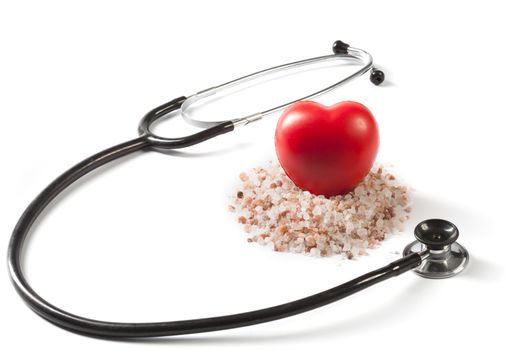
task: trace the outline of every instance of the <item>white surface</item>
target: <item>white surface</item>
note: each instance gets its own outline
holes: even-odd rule
[[[367,105],[377,117],[381,133],[380,160],[390,162],[414,189],[414,213],[406,232],[391,238],[360,260],[320,259],[277,253],[245,242],[245,235],[226,210],[227,196],[232,193],[240,171],[274,158],[272,132],[278,116],[190,149],[166,154],[143,152],[112,164],[76,184],[47,211],[32,235],[25,265],[30,282],[44,298],[71,312],[103,320],[126,321],[172,320],[243,311],[299,298],[346,281],[398,257],[395,253],[412,239],[411,229],[419,220],[430,217],[444,217],[459,225],[462,242],[471,252],[471,265],[461,276],[443,281],[423,280],[410,272],[322,309],[264,325],[207,334],[121,343],[73,335],[42,320],[25,307],[10,284],[5,267],[0,278],[1,348],[101,349],[171,345],[183,348],[257,347],[322,348],[377,348],[514,347],[522,341],[523,285],[523,162],[525,109],[523,105],[523,12],[519,5],[499,1],[497,6],[471,2],[411,2],[329,1],[289,4],[282,1],[246,2],[89,1],[81,4],[65,1],[20,1],[0,4],[0,113],[3,129],[1,141],[1,211],[2,253],[19,215],[40,190],[59,174],[88,155],[135,136],[138,119],[151,108],[174,97],[190,93],[274,64],[330,53],[332,41],[341,39],[368,50],[387,74],[388,84],[376,88],[364,78],[319,99],[328,105],[343,100],[357,100]],[[163,134],[179,133],[180,121],[174,118],[160,128]]]

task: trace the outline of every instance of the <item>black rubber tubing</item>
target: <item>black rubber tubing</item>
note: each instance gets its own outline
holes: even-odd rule
[[[21,256],[28,233],[37,217],[55,197],[70,185],[86,174],[114,160],[146,148],[164,146],[154,142],[156,136],[143,130],[144,134],[137,138],[106,149],[84,160],[71,168],[54,180],[31,202],[20,218],[13,231],[8,248],[8,268],[12,282],[19,295],[33,311],[48,321],[60,327],[73,332],[91,336],[109,338],[130,338],[168,336],[215,331],[247,326],[271,321],[299,314],[334,302],[380,282],[410,270],[421,264],[421,257],[417,254],[412,254],[333,288],[301,299],[271,307],[243,313],[214,317],[175,321],[144,323],[125,323],[94,320],[72,314],[51,304],[38,295],[31,287],[24,276],[21,266]],[[167,139],[173,148],[185,147],[233,130],[233,123],[227,122],[185,138]],[[184,99],[178,98],[151,111],[145,117],[150,123],[164,115],[178,108]]]

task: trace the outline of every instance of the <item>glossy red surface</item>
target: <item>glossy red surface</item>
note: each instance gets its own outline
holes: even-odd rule
[[[314,194],[329,196],[346,193],[354,188],[369,172],[373,164],[378,151],[379,143],[379,133],[377,124],[371,112],[361,103],[346,101],[328,107],[312,101],[302,101],[291,106],[284,111],[278,122],[275,134],[275,145],[278,158],[286,173],[297,186]]]

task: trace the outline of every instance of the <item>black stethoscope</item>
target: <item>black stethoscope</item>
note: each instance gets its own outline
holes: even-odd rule
[[[139,137],[104,150],[82,161],[65,172],[48,185],[30,204],[20,218],[12,234],[8,249],[8,266],[11,279],[18,293],[32,310],[48,321],[67,330],[87,335],[113,338],[124,337],[151,337],[177,335],[221,330],[252,325],[288,317],[320,307],[348,296],[375,284],[410,270],[426,278],[446,278],[456,275],[466,267],[469,256],[467,250],[456,242],[459,233],[457,227],[446,220],[432,219],[421,222],[415,229],[416,240],[404,249],[404,257],[376,270],[370,272],[338,286],[311,296],[280,305],[248,312],[223,316],[179,321],[146,323],[125,323],[94,320],[71,314],[51,304],[38,295],[27,282],[21,267],[21,255],[29,230],[41,212],[56,196],[81,177],[99,167],[114,160],[142,149],[176,149],[190,146],[231,131],[239,127],[260,119],[297,101],[315,97],[370,71],[370,79],[376,86],[384,81],[384,72],[374,68],[371,54],[337,40],[333,46],[333,54],[290,63],[263,70],[200,92],[189,97],[179,97],[152,110],[143,117],[139,125]],[[211,122],[192,118],[187,111],[189,106],[199,100],[236,85],[266,74],[331,59],[342,59],[356,62],[363,67],[337,83],[297,100],[270,109],[233,120]],[[187,122],[206,129],[192,135],[176,138],[159,137],[149,129],[154,122],[174,111],[179,111]]]

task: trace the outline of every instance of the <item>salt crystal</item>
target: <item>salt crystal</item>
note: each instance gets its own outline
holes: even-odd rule
[[[364,228],[358,228],[356,231],[357,235],[361,238],[363,239],[367,237],[368,233],[368,230]]]
[[[278,162],[272,162],[268,166],[255,168],[239,176],[242,182],[239,189],[235,191],[228,209],[237,213],[237,220],[244,226],[244,230],[250,234],[248,241],[268,246],[277,251],[284,251],[307,254],[311,256],[327,256],[338,254],[349,259],[366,253],[366,249],[374,247],[389,234],[397,230],[403,230],[410,211],[407,187],[399,184],[393,175],[388,172],[384,167],[376,165],[357,187],[353,191],[328,198],[314,195],[295,186],[283,171]]]

